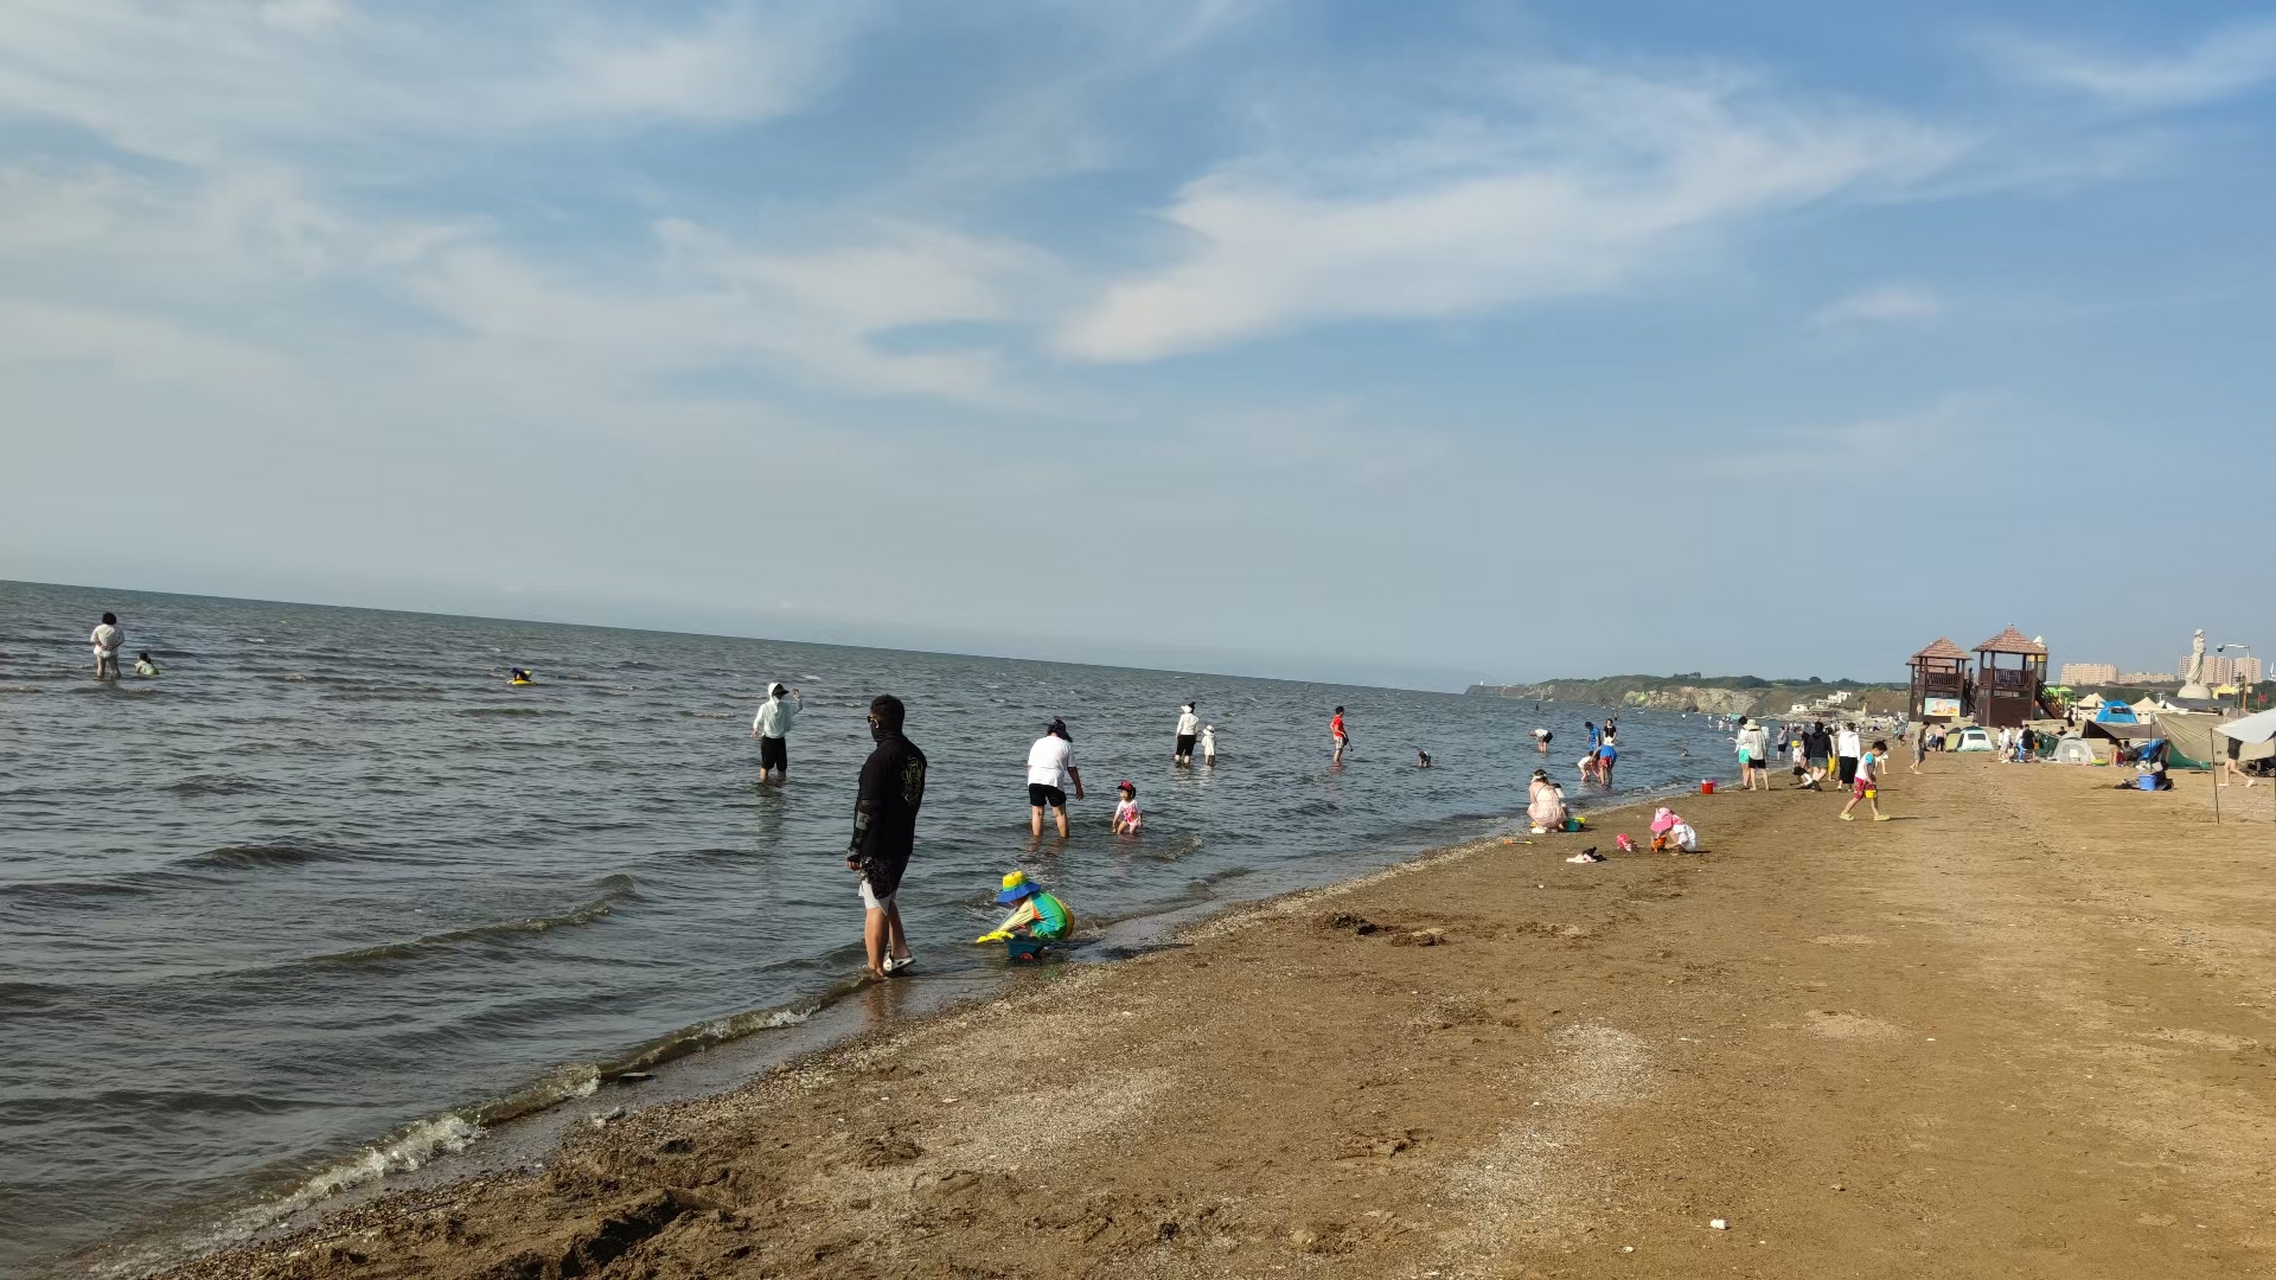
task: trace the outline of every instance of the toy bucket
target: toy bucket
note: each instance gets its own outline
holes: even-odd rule
[[[1569,816],[1564,826],[1564,830],[1570,834],[1585,831],[1585,819],[1578,816]]]
[[[1715,794],[1717,786],[1715,780],[1709,779],[1700,781],[1699,790],[1702,795],[1711,795]]]

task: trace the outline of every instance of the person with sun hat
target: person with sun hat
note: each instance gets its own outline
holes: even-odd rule
[[[1019,870],[1004,875],[996,901],[1000,905],[1019,905],[993,932],[975,938],[976,945],[1004,941],[1010,960],[1034,960],[1048,943],[1064,941],[1072,932],[1076,924],[1071,910],[1054,895],[1034,884]]]

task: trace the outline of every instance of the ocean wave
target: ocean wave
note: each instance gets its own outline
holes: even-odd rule
[[[176,860],[176,866],[211,869],[246,870],[269,866],[292,866],[334,860],[338,855],[301,846],[281,845],[227,845]]]
[[[277,1200],[248,1211],[233,1226],[248,1232],[325,1199],[389,1175],[415,1171],[441,1155],[461,1153],[484,1135],[484,1127],[467,1117],[453,1112],[418,1121],[398,1133],[324,1169]]]
[[[639,898],[631,876],[619,874],[608,876],[601,881],[602,896],[562,913],[466,927],[404,941],[387,943],[345,952],[310,957],[309,964],[351,965],[409,958],[430,950],[546,932],[594,923],[609,916],[618,903]]]
[[[640,1071],[756,1033],[803,1024],[824,1005],[861,985],[857,981],[844,984],[817,1003],[756,1010],[698,1023],[651,1041],[601,1068],[601,1074],[605,1079],[629,1072]]]
[[[108,879],[29,881],[0,884],[0,899],[11,899],[32,902],[51,902],[60,905],[89,900],[142,895],[153,891],[154,886],[120,878]]]
[[[163,790],[179,794],[191,795],[204,794],[228,795],[263,789],[262,785],[251,779],[230,775],[193,775],[167,785]]]

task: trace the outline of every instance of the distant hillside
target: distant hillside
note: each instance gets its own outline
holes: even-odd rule
[[[1828,681],[1819,678],[1774,680],[1751,676],[1704,676],[1699,673],[1678,673],[1671,676],[1627,675],[1588,679],[1558,679],[1527,685],[1472,685],[1469,694],[1518,699],[1712,713],[1775,716],[1788,714],[1796,704],[1878,713],[1902,712],[1908,692],[1903,685],[1871,683],[1844,679]]]

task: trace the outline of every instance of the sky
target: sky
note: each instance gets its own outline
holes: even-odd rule
[[[1901,679],[1904,658],[1942,633],[1968,647],[2012,622],[2067,659],[2167,670],[2193,631],[2276,650],[2267,502],[2276,250],[2276,9],[2200,4],[1553,0],[1538,3],[976,0],[972,4],[341,0],[0,0],[0,577],[1430,687],[1646,670]]]

